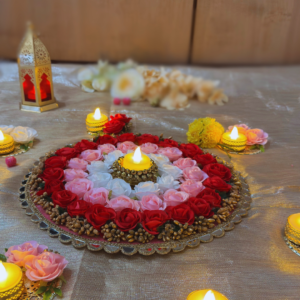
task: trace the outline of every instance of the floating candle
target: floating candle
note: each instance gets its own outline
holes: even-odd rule
[[[187,300],[229,300],[225,296],[218,292],[213,290],[198,290],[193,292],[188,296]]]
[[[146,155],[142,153],[141,152],[140,147],[138,147],[135,151],[134,153],[130,153],[126,155],[125,156],[122,162],[122,166],[126,169],[138,171],[142,170],[146,170],[150,168],[152,164],[150,158]]]
[[[102,114],[99,108],[97,108],[94,113],[91,113],[87,115],[86,122],[86,127],[88,131],[93,133],[101,131],[106,123],[107,123],[108,119],[106,115]]]
[[[225,146],[225,149],[229,150],[240,151],[244,150],[246,147],[247,137],[244,135],[240,133],[238,133],[238,130],[236,126],[235,125],[231,133],[229,132],[224,133],[221,140],[221,144],[222,144],[228,147],[227,149]]]
[[[286,226],[285,229],[285,234],[288,239],[289,240],[298,245],[300,245],[300,213],[298,213],[296,214],[290,215],[287,220]]]
[[[0,129],[0,155],[7,154],[13,151],[14,149],[14,142],[13,138],[9,135],[7,134],[3,134],[3,133]]]

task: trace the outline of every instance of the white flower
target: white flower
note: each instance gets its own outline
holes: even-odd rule
[[[177,181],[170,175],[166,173],[163,173],[162,176],[157,178],[157,182],[159,186],[160,191],[164,193],[166,190],[171,189],[175,189],[175,190],[179,189],[180,186],[179,181]]]
[[[162,154],[154,154],[152,153],[147,155],[159,166],[161,166],[165,164],[171,164],[169,158],[166,156]]]
[[[94,91],[94,89],[92,85],[92,81],[90,80],[85,80],[81,82],[81,86],[82,90],[86,92],[93,93]]]
[[[108,173],[99,173],[97,174],[93,174],[87,177],[87,179],[88,179],[94,183],[93,187],[95,188],[106,187],[108,184],[112,179],[112,175]]]
[[[151,194],[155,194],[158,195],[159,193],[159,187],[157,183],[154,183],[150,181],[146,181],[148,182],[141,182],[137,185],[135,186],[134,191],[135,194],[138,199],[140,199],[144,196]]]
[[[158,166],[158,173],[161,175],[166,174],[170,175],[175,179],[177,179],[181,177],[182,175],[182,170],[177,167],[173,165],[165,164]]]
[[[105,156],[105,158],[104,162],[107,167],[111,167],[112,164],[120,157],[124,156],[124,155],[120,150],[116,150],[109,153],[109,154]]]
[[[112,172],[106,164],[102,161],[92,161],[90,165],[87,166],[87,170],[88,170],[90,174],[101,173],[110,173]]]
[[[131,195],[132,191],[130,184],[129,184],[122,179],[116,178],[107,183],[106,189],[111,190],[112,192],[112,197],[116,197],[122,195],[128,196],[129,197]]]
[[[79,81],[87,80],[91,80],[94,75],[93,71],[91,69],[87,68],[82,68],[78,73],[77,77]]]
[[[10,134],[11,132],[14,128],[14,126],[12,125],[0,125],[0,129],[3,133],[4,134]]]
[[[109,88],[110,84],[109,80],[103,77],[98,77],[94,79],[93,79],[92,83],[92,87],[97,91],[107,91]]]
[[[117,98],[129,98],[134,100],[135,99],[139,98],[142,94],[144,90],[145,84],[143,76],[137,71],[134,69],[129,69],[119,74],[115,79],[112,86],[111,93],[112,97]]]
[[[127,59],[126,61],[118,63],[117,65],[117,69],[122,70],[131,69],[136,67],[137,66],[137,62],[136,64],[132,59]]]
[[[19,126],[14,128],[10,135],[13,137],[14,141],[21,144],[25,144],[30,142],[34,140],[34,138],[38,136],[37,132],[35,129],[27,127],[26,127]]]

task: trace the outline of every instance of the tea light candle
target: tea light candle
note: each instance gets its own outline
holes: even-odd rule
[[[287,220],[286,226],[285,229],[285,234],[288,239],[289,240],[298,245],[300,245],[300,213],[298,213],[296,214],[290,215]]]
[[[22,293],[24,288],[23,281],[23,274],[20,267],[14,264],[10,263],[2,263],[0,260],[0,299],[4,300],[17,299],[21,296]]]
[[[13,151],[14,149],[14,142],[13,138],[9,135],[7,134],[3,134],[3,133],[0,129],[0,155],[7,154]]]
[[[233,131],[232,129],[231,133],[227,132],[223,134],[221,141],[221,144],[223,144],[226,146],[230,147],[232,150],[237,151],[241,151],[245,149],[246,147],[247,138],[244,134],[238,133],[238,130],[236,126],[234,126]]]
[[[150,158],[146,155],[141,153],[140,147],[138,147],[135,151],[134,153],[128,153],[124,158],[122,161],[122,166],[126,169],[138,171],[145,170],[149,169],[151,166],[151,162]]]
[[[99,108],[97,108],[94,113],[91,113],[87,115],[86,122],[86,127],[89,132],[94,132],[92,133],[98,132],[102,130],[105,124],[108,120],[108,118],[106,115],[102,114]]]
[[[213,290],[198,290],[193,292],[188,296],[187,300],[229,300],[225,296],[218,292]]]

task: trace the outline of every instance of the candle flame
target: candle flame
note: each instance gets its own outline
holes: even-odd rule
[[[96,120],[100,120],[101,117],[101,113],[100,108],[96,108],[94,115],[94,119]]]
[[[134,163],[140,163],[142,159],[142,157],[140,147],[137,147],[137,148],[134,153],[133,158]]]
[[[6,270],[1,260],[0,263],[0,282],[1,282],[7,279],[7,275],[8,275]]]
[[[4,140],[4,136],[2,131],[0,129],[0,141]]]
[[[216,300],[214,294],[210,289],[206,294],[203,300]]]
[[[235,125],[232,131],[231,130],[230,138],[234,140],[236,140],[238,137],[238,130],[236,126]]]

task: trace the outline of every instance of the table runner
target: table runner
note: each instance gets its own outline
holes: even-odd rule
[[[184,300],[192,290],[211,288],[223,293],[231,300],[299,300],[300,258],[287,247],[283,240],[283,232],[286,220],[290,214],[300,212],[300,150],[300,66],[280,67],[222,68],[178,67],[182,72],[220,81],[230,100],[227,105],[220,107],[191,101],[191,106],[183,111],[169,111],[162,108],[153,108],[146,102],[134,103],[130,106],[113,106],[109,94],[82,92],[76,79],[76,72],[82,66],[70,64],[52,64],[55,95],[60,105],[59,109],[40,114],[19,111],[20,93],[17,63],[0,62],[0,124],[33,127],[38,131],[38,139],[30,151],[17,157],[18,166],[7,170],[4,159],[0,159],[0,252],[12,245],[19,244],[29,240],[35,240],[58,251],[67,258],[69,264],[64,274],[68,282],[63,288],[64,299],[143,300]],[[196,118],[208,116],[216,118],[224,127],[241,122],[247,124],[252,128],[260,128],[269,133],[270,139],[265,153],[249,156],[232,156],[232,164],[247,178],[253,197],[252,207],[248,216],[232,231],[210,243],[179,253],[170,253],[164,256],[156,254],[146,257],[137,254],[131,257],[120,254],[108,254],[103,251],[95,253],[86,250],[77,250],[49,237],[45,232],[40,231],[20,207],[18,192],[22,178],[35,160],[49,150],[89,137],[85,128],[85,117],[98,105],[104,114],[125,113],[133,118],[133,132],[158,134],[163,133],[165,137],[171,136],[178,141],[185,142],[188,125]],[[214,148],[212,152],[228,160],[227,155]]]

